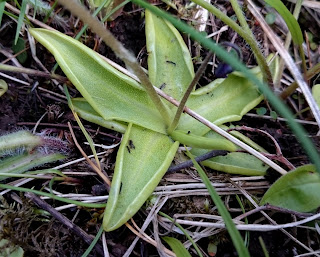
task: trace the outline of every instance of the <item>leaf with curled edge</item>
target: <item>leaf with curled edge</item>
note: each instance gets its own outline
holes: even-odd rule
[[[110,122],[105,126],[114,126],[113,121],[120,121],[120,125],[128,123],[134,123],[129,125],[117,155],[116,168],[112,183],[110,194],[103,223],[104,229],[110,231],[119,227],[132,217],[151,193],[158,183],[173,159],[179,143],[174,143],[166,133],[164,122],[140,85],[136,82],[104,62],[95,52],[76,41],[57,32],[50,32],[38,30],[30,30],[33,35],[53,53],[64,72],[81,93],[88,103],[78,102],[80,109],[84,111],[84,117],[102,125],[103,123],[99,116]],[[203,101],[209,101],[209,107],[215,109],[215,115],[209,115],[210,120],[222,122],[240,119],[244,112],[254,105],[252,98],[257,103],[261,101],[262,97],[253,85],[249,85],[247,80],[239,75],[231,74],[227,79],[214,81],[207,86],[194,92],[191,97],[195,107],[207,114],[211,110],[201,110]],[[181,60],[187,68],[188,76],[183,76],[184,69],[179,66],[173,69],[175,61],[167,59],[165,64],[161,58],[155,58],[157,67],[167,67],[168,73],[174,70],[177,77],[171,76],[170,83],[181,85],[179,90],[172,90],[177,98],[181,97],[183,90],[188,86],[188,82],[193,76],[189,61]],[[181,122],[188,125],[181,130],[192,130],[193,135],[201,136],[205,134],[201,123],[189,123],[189,118],[183,115]],[[171,86],[163,75],[150,80],[160,86],[167,82],[169,90]],[[232,106],[237,105],[231,112],[226,112],[231,98]],[[236,84],[237,92],[229,88],[230,83]],[[215,97],[206,97],[214,91]],[[165,22],[160,19],[156,19],[152,22]],[[159,33],[165,33],[166,30],[161,29]],[[166,44],[167,48],[176,44]],[[169,51],[164,46],[163,51]],[[78,100],[73,100],[74,106]],[[182,119],[187,119],[185,123]]]
[[[189,51],[180,34],[172,24],[158,17],[146,9],[145,15],[146,13],[146,37],[148,56],[148,72],[150,80],[153,84],[174,98],[180,101],[186,90],[194,77],[194,70],[192,60]],[[175,108],[174,106],[168,103],[171,108]]]
[[[73,98],[72,100],[72,104],[74,109],[80,117],[81,117],[86,120],[99,125],[106,128],[122,133],[126,133],[125,132],[127,128],[127,124],[123,122],[112,120],[106,120],[101,117],[91,106],[84,98]]]
[[[191,257],[190,253],[186,250],[185,246],[177,239],[172,237],[171,237],[166,236],[162,238],[170,247],[176,255],[178,257]]]
[[[173,142],[168,136],[143,128],[129,124],[126,132],[120,145],[117,155],[116,164],[111,187],[103,221],[103,226],[106,231],[111,231],[119,227],[129,220],[141,207],[156,187],[169,167],[179,146],[179,142]]]
[[[247,153],[239,152],[231,152],[224,156],[217,156],[201,162],[205,166],[215,170],[220,171],[231,174],[236,174],[250,176],[264,176],[269,166],[265,165],[262,161],[255,157]],[[222,136],[210,130],[205,136],[205,138],[213,140],[214,139],[223,139]],[[198,148],[194,148],[190,151],[193,155],[198,156],[206,154],[208,150]],[[242,141],[247,138],[243,134],[242,136]],[[224,129],[228,129],[228,127],[224,126]],[[247,140],[243,141],[248,144]]]
[[[65,74],[95,111],[106,120],[115,120],[133,123],[149,129],[155,131],[165,134],[165,125],[160,114],[139,83],[117,70],[103,60],[92,50],[74,39],[59,32],[42,29],[30,29],[30,33],[53,54],[56,60]]]
[[[269,204],[289,209],[300,212],[309,212],[314,210],[320,206],[320,175],[316,171],[315,165],[307,165],[301,166],[294,170],[289,172],[278,179],[267,191],[264,195],[259,205]]]
[[[189,108],[215,124],[218,125],[228,122],[241,120],[242,116],[262,101],[263,97],[256,87],[248,79],[244,77],[238,72],[233,72],[225,79],[217,79],[206,86],[197,90],[191,94],[186,104]],[[191,134],[195,134],[201,136],[205,135],[210,129],[206,126],[187,115],[183,114],[177,128],[179,130],[190,131]],[[258,77],[262,79],[262,75],[260,69],[253,70]]]

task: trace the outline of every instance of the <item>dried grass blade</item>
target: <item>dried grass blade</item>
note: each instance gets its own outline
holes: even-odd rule
[[[314,99],[308,86],[305,81],[303,76],[296,65],[295,65],[294,61],[288,52],[284,47],[281,41],[278,36],[274,33],[270,27],[265,21],[261,14],[256,7],[252,0],[248,0],[248,7],[251,12],[259,22],[261,27],[265,32],[268,37],[272,43],[284,60],[289,70],[291,71],[292,75],[295,79],[303,93],[305,98],[309,105],[316,120],[320,129],[320,110]]]

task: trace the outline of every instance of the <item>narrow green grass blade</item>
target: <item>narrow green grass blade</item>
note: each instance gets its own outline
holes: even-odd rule
[[[210,181],[201,167],[196,161],[190,152],[186,149],[188,155],[191,159],[201,178],[208,190],[210,195],[216,206],[225,223],[227,229],[234,245],[240,257],[249,256],[251,256],[250,255],[247,248],[246,248],[242,238],[239,231],[236,228],[234,223],[233,222],[230,214],[224,205],[224,204],[221,199],[212,185]]]
[[[98,241],[101,236],[103,232],[103,226],[101,226],[97,234],[94,239],[91,243],[87,250],[85,252],[81,257],[87,257],[90,253]]]
[[[76,116],[75,112],[68,89],[66,85],[64,85],[64,87],[65,95],[66,95],[69,107],[72,111],[74,114],[74,118],[75,118],[77,123],[85,137],[89,144],[91,150],[93,154],[97,165],[99,169],[101,169],[100,164],[100,162],[98,158],[97,153],[95,149],[93,140],[92,139],[87,132],[81,121],[77,115]]]
[[[296,20],[292,14],[280,0],[265,0],[265,2],[277,10],[277,11],[285,21],[292,36],[292,39],[295,45],[300,45],[303,43],[303,37],[302,32],[297,20]]]
[[[307,133],[301,125],[294,121],[294,117],[288,107],[277,97],[273,93],[266,84],[260,81],[238,60],[232,57],[229,53],[209,39],[204,35],[194,29],[190,26],[183,22],[175,18],[171,15],[165,12],[154,6],[153,6],[142,0],[132,0],[132,2],[150,10],[157,15],[171,22],[175,27],[181,31],[189,34],[191,38],[192,38],[200,43],[205,47],[213,52],[222,60],[230,65],[236,70],[240,71],[249,79],[254,83],[265,96],[274,108],[280,115],[288,120],[287,122],[296,136],[302,146],[316,167],[318,172],[320,173],[320,158],[317,150],[311,141],[306,135],[308,135]]]
[[[17,43],[19,37],[19,33],[23,24],[24,17],[26,9],[26,6],[28,2],[28,0],[22,0],[22,2],[19,16],[17,24],[15,39],[14,44],[18,44]]]
[[[105,0],[94,12],[92,15],[92,17],[96,17],[101,10],[109,0]],[[89,25],[85,24],[75,38],[77,40],[81,39],[80,38],[86,30],[89,27],[87,26]]]
[[[270,256],[268,252],[267,248],[261,236],[259,236],[259,242],[263,251],[265,257],[269,257]]]
[[[0,1],[0,25],[1,27],[2,18],[4,11],[6,1],[2,1],[1,3]]]
[[[175,222],[175,220],[171,218],[171,217],[166,214],[162,212],[159,212],[160,215],[167,218],[168,219],[176,225],[184,234],[192,244],[195,249],[200,257],[204,257],[203,256],[200,250],[194,241],[190,236],[183,228],[179,223]],[[165,241],[168,243],[166,240]]]
[[[5,159],[0,161],[0,172],[3,173],[7,173],[8,177],[0,177],[0,181],[10,177],[10,173],[18,173],[20,174],[33,168],[47,163],[56,161],[61,160],[65,158],[66,157],[58,153],[54,153],[50,154],[47,155],[36,152],[32,153],[34,154],[27,154],[27,153],[10,157],[6,158]]]
[[[33,193],[37,195],[45,196],[53,199],[56,200],[67,203],[74,204],[78,206],[81,206],[89,208],[105,208],[106,204],[104,203],[87,203],[61,197],[48,193],[32,189],[19,187],[12,186],[4,184],[0,184],[0,188],[4,189],[8,189],[21,192],[29,192]]]
[[[56,0],[53,5],[52,5],[50,9],[46,15],[43,21],[43,23],[47,23],[48,19],[49,19],[51,14],[52,14],[55,9],[56,5],[57,7],[58,1]]]
[[[235,197],[236,195],[236,199],[239,204],[241,209],[244,215],[245,211],[246,213],[245,208],[239,196],[236,193]],[[245,234],[245,236],[244,243],[247,248],[249,245],[250,231],[246,231]],[[248,219],[246,216],[245,220],[245,224],[249,224]]]

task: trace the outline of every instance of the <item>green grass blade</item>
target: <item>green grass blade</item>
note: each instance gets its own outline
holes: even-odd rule
[[[77,123],[81,130],[88,142],[91,150],[93,154],[97,165],[99,169],[101,169],[100,162],[98,158],[97,153],[95,149],[93,140],[92,139],[87,132],[81,121],[77,115],[76,115],[70,95],[66,85],[64,85],[64,87],[65,95],[66,95],[69,107],[73,113]]]
[[[121,8],[126,5],[126,4],[130,2],[130,0],[126,0],[114,8],[107,14],[105,16],[102,20],[102,22],[108,21],[106,20],[109,19],[109,17],[110,17]]]
[[[2,1],[1,3],[0,1],[0,25],[1,27],[2,18],[4,11],[6,1]]]
[[[249,79],[254,83],[265,96],[269,101],[274,108],[280,115],[288,120],[287,122],[296,136],[303,148],[317,168],[317,170],[320,174],[320,158],[316,148],[311,141],[306,135],[308,134],[301,125],[294,121],[294,117],[288,107],[277,97],[273,93],[266,84],[260,81],[238,60],[232,57],[229,53],[202,34],[178,19],[154,6],[151,5],[142,0],[133,0],[131,1],[145,8],[150,10],[157,15],[171,22],[175,27],[181,31],[189,34],[191,38],[192,38],[200,43],[205,47],[215,53],[222,60],[230,65],[236,70],[240,71]]]
[[[295,17],[286,7],[281,1],[267,0],[265,2],[274,8],[275,8],[285,21],[291,34],[294,44],[299,46],[299,52],[302,62],[303,71],[306,75],[307,69],[306,62],[302,44],[303,44],[303,35],[301,29],[297,20]],[[302,5],[302,0],[298,0],[296,4],[296,6],[295,11],[297,17],[299,13]]]
[[[227,229],[234,245],[240,257],[249,256],[251,256],[250,255],[247,248],[246,248],[242,238],[239,231],[236,228],[234,223],[233,222],[230,214],[224,205],[224,204],[221,199],[212,185],[210,181],[201,167],[196,161],[190,152],[186,149],[188,155],[191,159],[201,178],[208,190],[210,195],[216,206],[225,223]]]
[[[22,2],[19,16],[17,24],[15,39],[14,44],[18,44],[17,43],[19,37],[19,33],[22,27],[25,13],[26,10],[26,6],[28,2],[28,0],[22,0]]]
[[[57,7],[58,1],[56,0],[53,5],[52,5],[50,9],[46,15],[43,21],[43,23],[47,23],[47,22],[49,19],[52,13],[55,9],[56,5]]]
[[[175,220],[171,218],[171,217],[166,214],[162,212],[159,212],[160,215],[167,218],[168,219],[176,225],[184,234],[192,244],[195,249],[200,257],[204,257],[203,256],[200,250],[194,241],[190,236],[179,223],[175,222]],[[173,250],[174,250],[171,245],[172,244],[170,244],[163,238],[170,246]]]
[[[94,12],[92,15],[92,17],[96,17],[101,10],[106,4],[109,1],[108,5],[109,4],[112,2],[109,0],[105,0]],[[81,39],[80,38],[86,30],[88,28],[88,24],[85,24],[75,38],[77,40]]]
[[[295,45],[300,45],[303,43],[303,37],[302,32],[299,25],[297,21],[291,13],[286,7],[280,0],[265,0],[265,2],[277,10],[277,11],[285,21],[292,36],[292,39]]]
[[[51,162],[64,159],[66,157],[58,153],[52,153],[47,155],[35,152],[31,154],[24,153],[26,154],[24,154],[18,155],[6,158],[0,162],[0,172],[2,173],[6,173],[8,177],[4,177],[0,176],[0,181],[10,177],[11,172],[12,173],[18,173],[20,174],[33,168]]]
[[[87,257],[90,253],[98,241],[101,236],[103,232],[103,226],[101,226],[97,234],[94,239],[91,243],[87,250],[85,252],[81,257]]]
[[[269,254],[265,244],[261,236],[259,236],[259,242],[263,251],[265,257],[269,257]]]
[[[236,193],[235,197],[236,195],[236,199],[239,204],[241,209],[244,215],[245,211],[245,208],[239,196]],[[244,243],[247,248],[249,245],[250,231],[246,231],[245,234],[245,236]],[[246,216],[245,220],[245,224],[249,224],[248,219]]]
[[[4,189],[8,189],[17,191],[22,192],[28,192],[33,193],[37,195],[45,196],[59,201],[71,204],[74,204],[78,206],[81,206],[89,208],[105,208],[106,204],[104,203],[87,203],[74,200],[62,197],[57,196],[52,194],[36,190],[27,188],[17,187],[4,184],[0,184],[0,188]]]

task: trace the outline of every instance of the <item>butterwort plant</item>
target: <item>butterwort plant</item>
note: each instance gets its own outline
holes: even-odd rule
[[[211,132],[209,128],[183,113],[175,126],[170,126],[155,106],[143,86],[137,81],[108,64],[95,52],[79,42],[59,32],[42,29],[30,29],[30,33],[53,54],[64,73],[79,91],[83,98],[76,98],[72,100],[74,108],[82,118],[119,132],[124,133],[117,155],[115,168],[103,222],[103,226],[106,231],[115,230],[128,221],[140,208],[153,191],[170,166],[180,144],[184,144],[205,151],[216,149],[230,151],[226,160],[222,160],[223,165],[215,165],[218,170],[247,175],[264,175],[267,168],[258,160],[254,158],[252,167],[248,167],[241,161],[253,157],[248,154],[234,152],[238,149],[234,144],[222,137]],[[148,75],[152,84],[174,98],[180,101],[183,97],[195,75],[191,56],[179,32],[168,22],[146,11],[146,37],[148,56]],[[242,116],[261,102],[263,96],[251,82],[239,72],[233,72],[225,78],[217,79],[205,86],[191,92],[186,104],[188,107],[215,124],[220,125],[224,123],[240,120]],[[177,108],[169,103],[161,100],[165,110],[169,115],[169,119],[174,120]],[[257,67],[251,70],[258,78],[262,79],[261,71]],[[242,156],[236,156],[237,160],[228,169],[228,163],[234,154]],[[221,163],[221,160],[212,160],[213,163]]]

